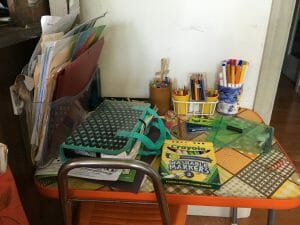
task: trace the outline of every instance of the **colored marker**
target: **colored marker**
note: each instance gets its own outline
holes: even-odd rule
[[[226,62],[225,60],[222,64],[222,69],[223,77],[223,81],[224,87],[227,87],[227,82],[226,67]]]

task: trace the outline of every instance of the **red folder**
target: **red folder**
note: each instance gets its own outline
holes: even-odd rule
[[[54,100],[62,97],[69,96],[74,96],[80,93],[88,84],[91,80],[95,70],[97,67],[97,63],[104,44],[104,39],[103,37],[99,40],[75,60],[66,66],[64,68],[62,71],[60,71],[57,77],[56,89],[54,95]]]

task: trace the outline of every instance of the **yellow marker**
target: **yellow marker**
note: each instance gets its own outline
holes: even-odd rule
[[[247,64],[247,62],[243,61],[242,68],[241,69],[241,73],[240,82],[238,83],[243,84],[245,73],[246,68]]]

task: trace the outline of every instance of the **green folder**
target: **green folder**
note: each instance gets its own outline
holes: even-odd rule
[[[228,116],[218,116],[215,120],[213,128],[209,132],[207,140],[213,142],[216,148],[226,147],[230,147],[245,152],[258,154],[263,153],[267,153],[271,150],[274,133],[274,128],[263,123],[259,123],[236,117]]]

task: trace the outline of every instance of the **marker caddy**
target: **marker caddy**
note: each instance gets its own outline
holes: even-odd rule
[[[179,94],[181,90],[179,88],[174,94],[174,90],[172,96],[174,111],[177,115],[194,116],[210,116],[214,115],[216,107],[218,100],[218,91],[216,90],[206,88],[206,79],[204,74],[196,73],[191,75],[190,80],[190,90],[186,90],[189,94],[184,95],[184,97]],[[186,88],[182,90],[184,93]]]
[[[242,92],[243,83],[247,65],[248,67],[248,62],[244,60],[231,59],[227,60],[224,60],[221,67],[223,71],[219,73],[219,84],[218,88],[219,94],[217,107],[217,111],[222,114],[227,115],[234,115],[238,113],[239,107],[239,99]]]

